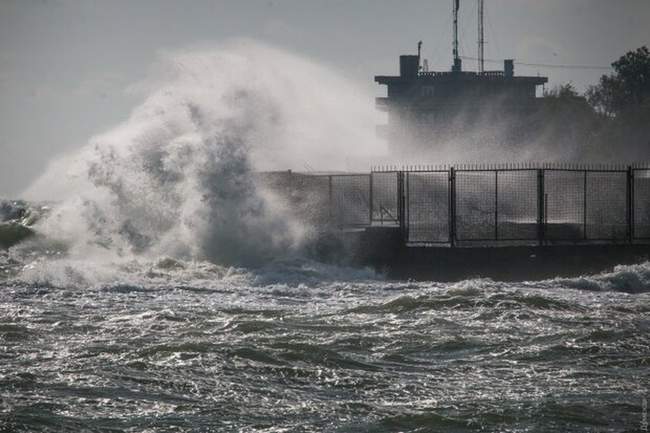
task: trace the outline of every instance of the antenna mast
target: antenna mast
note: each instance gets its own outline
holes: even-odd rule
[[[478,70],[479,74],[484,74],[484,47],[485,43],[484,36],[484,0],[478,0]]]
[[[452,71],[457,72],[461,72],[461,61],[459,56],[458,45],[458,18],[459,4],[459,0],[452,0],[453,14],[453,62]]]

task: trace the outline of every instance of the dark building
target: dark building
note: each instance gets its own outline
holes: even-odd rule
[[[420,55],[400,55],[400,74],[396,76],[375,76],[375,82],[387,86],[387,96],[376,98],[378,108],[388,112],[388,124],[378,127],[379,134],[387,139],[392,154],[406,155],[435,147],[439,143],[459,139],[463,140],[488,126],[500,128],[498,133],[488,135],[501,142],[519,139],[525,134],[525,120],[538,106],[536,95],[537,87],[549,81],[546,77],[515,76],[513,60],[505,60],[503,71],[484,71],[482,56],[482,37],[479,43],[479,72],[463,71],[457,48],[457,22],[458,2],[454,2],[454,62],[450,71],[436,72],[421,68]]]

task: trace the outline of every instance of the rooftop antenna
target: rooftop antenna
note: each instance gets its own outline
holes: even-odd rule
[[[452,72],[461,72],[461,60],[459,56],[458,45],[459,47],[458,38],[458,18],[459,4],[459,0],[452,0],[453,12],[453,61]]]
[[[478,73],[483,75],[484,71],[484,47],[485,43],[484,36],[484,0],[478,0]]]

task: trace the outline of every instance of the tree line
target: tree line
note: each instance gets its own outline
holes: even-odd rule
[[[540,109],[529,119],[532,133],[539,139],[540,145],[557,150],[557,154],[573,160],[592,161],[650,162],[650,52],[645,45],[627,53],[611,64],[614,72],[602,76],[596,84],[590,86],[582,96],[570,83],[558,86],[545,92]]]

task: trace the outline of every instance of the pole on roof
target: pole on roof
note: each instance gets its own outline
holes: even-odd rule
[[[461,68],[461,59],[460,61],[458,46],[459,46],[458,39],[458,18],[459,4],[459,0],[452,0],[453,12],[453,64],[452,71],[456,72],[460,72]]]
[[[484,73],[484,47],[485,43],[484,36],[484,0],[478,0],[478,70],[479,74]]]

